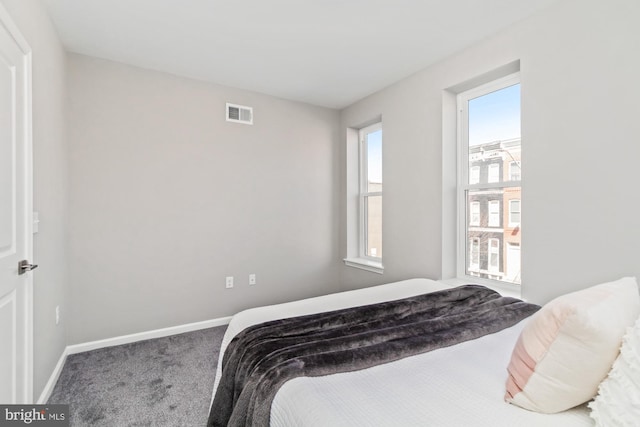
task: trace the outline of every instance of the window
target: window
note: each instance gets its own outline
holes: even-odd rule
[[[488,240],[488,271],[494,273],[499,271],[499,254],[500,244],[498,239],[492,238]]]
[[[512,227],[520,225],[520,200],[516,199],[509,200],[509,226]]]
[[[359,130],[360,150],[360,258],[382,259],[382,183],[382,131],[381,122]]]
[[[522,164],[520,126],[520,90],[519,75],[516,73],[458,94],[458,218],[459,230],[457,271],[458,277],[472,276],[514,285],[520,285],[521,228],[514,225],[520,225],[521,209],[521,170]],[[501,254],[503,245],[509,248],[508,253]]]
[[[489,165],[488,170],[488,183],[495,183],[500,181],[499,172],[499,165],[496,163],[494,163]]]
[[[491,200],[493,201],[489,201],[488,208],[489,208],[488,225],[490,227],[500,227],[500,202],[496,200]]]
[[[380,116],[368,122],[373,124],[346,128],[346,198],[345,202],[346,210],[346,257],[343,261],[347,266],[381,274],[385,273],[382,263],[383,252],[382,239],[382,197],[383,193],[382,166],[382,120]]]
[[[473,238],[469,240],[470,264],[469,268],[471,275],[479,269],[480,243],[479,238]]]
[[[515,161],[511,161],[509,167],[509,180],[514,181],[520,181],[521,179],[521,172],[519,162]]]
[[[470,205],[470,218],[469,225],[474,226],[479,226],[480,224],[480,203],[478,202],[471,202]]]
[[[478,166],[474,166],[470,168],[470,173],[469,184],[476,184],[480,182],[480,167]]]

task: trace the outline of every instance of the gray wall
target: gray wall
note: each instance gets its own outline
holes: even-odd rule
[[[327,293],[343,288],[349,289],[411,277],[450,277],[452,255],[451,117],[443,113],[443,104],[450,108],[451,94],[444,90],[518,60],[522,69],[524,169],[523,181],[523,296],[542,303],[558,294],[624,275],[640,275],[637,244],[640,240],[640,228],[635,225],[640,204],[636,183],[640,181],[637,103],[640,98],[637,20],[640,15],[640,3],[634,0],[567,0],[343,110],[340,116],[334,111],[75,55],[67,59],[46,15],[36,0],[2,0],[34,50],[34,205],[41,215],[40,231],[35,237],[35,260],[41,266],[35,275],[35,398],[40,393],[65,345],[229,315],[243,308]],[[384,276],[337,265],[346,245],[344,150],[345,128],[366,122],[382,114],[385,139]],[[224,122],[224,102],[253,105],[256,116],[254,127]],[[236,288],[224,290],[224,276],[236,276]],[[62,323],[55,327],[54,306],[62,307]],[[258,286],[248,287],[247,274],[258,274]],[[67,262],[72,263],[71,285],[67,285]],[[70,112],[65,130],[65,111]]]
[[[40,212],[40,231],[34,235],[34,262],[40,265],[34,274],[34,401],[38,398],[66,345],[65,330],[68,324],[67,288],[68,284],[67,259],[67,155],[65,129],[65,68],[66,56],[47,14],[37,0],[1,0],[33,50],[33,151],[34,173],[34,210]],[[61,320],[59,325],[55,325],[55,308],[58,304],[61,308]]]
[[[338,187],[338,112],[263,95],[182,78],[79,55],[70,54],[68,65],[70,160],[70,207],[71,315],[69,344],[227,316],[246,308],[338,291]],[[225,122],[225,101],[254,107],[254,126]],[[225,289],[225,276],[235,276],[234,289]],[[258,285],[248,287],[248,274],[256,273]]]
[[[640,196],[637,186],[640,181],[640,144],[636,143],[640,130],[637,102],[639,98],[640,50],[640,3],[636,0],[566,0],[470,48],[389,87],[343,110],[341,115],[342,127],[353,126],[382,114],[384,134],[384,176],[383,237],[385,274],[381,276],[343,266],[340,275],[343,288],[349,289],[416,276],[436,278],[450,277],[454,250],[452,246],[455,212],[452,205],[452,177],[456,167],[449,160],[451,145],[451,117],[443,113],[443,104],[449,108],[452,95],[444,90],[515,61],[520,60],[522,88],[523,194],[523,297],[540,304],[560,294],[624,275],[640,276],[639,248],[640,228],[637,224]],[[341,220],[341,247],[346,248],[346,218],[344,214]],[[346,199],[343,173],[341,201]],[[345,168],[344,151],[341,160],[341,169]]]

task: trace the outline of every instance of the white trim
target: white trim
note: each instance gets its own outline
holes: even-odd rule
[[[490,191],[493,190],[500,190],[506,188],[513,187],[517,187],[521,186],[521,181],[502,181],[495,183],[485,183],[469,185],[465,186],[465,189],[474,192],[474,194],[496,194],[496,191]]]
[[[468,176],[469,170],[469,148],[463,141],[468,141],[468,108],[461,108],[462,97],[462,93],[458,93],[456,97],[457,120],[456,135],[456,149],[457,153],[456,160],[457,177],[456,188],[457,195],[456,214],[457,218],[456,237],[456,277],[464,277],[466,270],[466,259],[467,255],[466,244],[468,240],[468,234],[466,231],[470,217],[467,217],[466,207],[468,202],[468,192],[464,190],[470,185]]]
[[[466,274],[467,248],[468,240],[467,227],[471,228],[468,224],[467,201],[467,192],[481,189],[483,194],[489,194],[492,189],[497,190],[512,186],[521,186],[521,182],[504,182],[469,184],[469,172],[468,119],[468,101],[473,99],[510,86],[521,84],[519,71],[513,73],[457,94],[456,98],[457,120],[457,161],[456,165],[457,171],[457,198],[456,262],[456,274],[457,278],[476,280]],[[492,279],[493,287],[501,288],[502,282]],[[486,231],[496,232],[505,231],[499,228],[490,229]],[[466,105],[462,106],[464,101]]]
[[[353,263],[349,263],[345,262],[346,265],[355,267],[362,268],[351,264],[362,264],[356,260],[361,259],[366,267],[372,264],[379,264],[381,267],[381,257],[374,257],[367,254],[368,224],[368,219],[366,216],[365,202],[368,197],[378,196],[383,197],[382,191],[374,192],[370,192],[368,186],[368,147],[365,143],[368,135],[375,132],[382,131],[382,122],[380,121],[362,128],[358,130],[359,170],[359,197],[358,251],[358,257]],[[381,273],[382,268],[374,267],[373,268],[381,271],[375,271]],[[372,271],[368,268],[364,268],[365,270]]]
[[[469,231],[480,232],[488,232],[501,234],[505,233],[503,228],[493,227],[485,227],[469,226]]]
[[[232,316],[214,319],[175,326],[148,331],[136,333],[83,343],[66,346],[68,354],[74,354],[101,348],[103,348],[151,339],[164,337],[222,325],[229,324]]]
[[[32,135],[32,49],[6,9],[0,2],[0,24],[4,27],[23,53],[25,78],[24,86],[20,89],[24,90],[24,148],[25,152],[24,161],[24,170],[25,180],[24,184],[25,212],[30,216],[33,209],[33,158]],[[26,284],[24,307],[25,336],[24,351],[26,359],[24,376],[23,393],[19,401],[26,403],[33,402],[33,277],[29,273],[25,279]],[[32,218],[28,217],[25,226],[26,237],[26,257],[33,262],[33,225]]]
[[[363,258],[346,258],[342,260],[345,264],[345,265],[356,268],[379,274],[384,274],[384,268],[381,262]]]
[[[27,254],[28,259],[35,264],[33,248],[34,244],[33,239],[33,140],[32,113],[32,53],[30,47],[26,46],[30,50],[25,53],[25,90],[26,94],[25,98],[25,110],[26,162],[26,168],[25,172],[26,178],[26,204],[25,208],[28,216],[26,227],[26,237],[28,244]],[[33,384],[34,369],[33,316],[34,295],[33,282],[33,274],[28,274],[26,285],[25,315],[28,321],[26,329],[25,352],[27,359],[27,368],[25,381],[26,385],[25,390],[25,402],[32,402],[34,397]]]
[[[462,95],[466,99],[471,100],[476,98],[520,83],[520,71],[516,72],[480,85],[460,93],[457,95]]]
[[[58,380],[65,363],[68,355],[109,347],[145,340],[164,337],[229,324],[232,316],[213,319],[180,325],[131,334],[99,340],[67,346],[63,351],[40,396],[37,402],[39,404],[45,404],[49,398]]]
[[[42,391],[36,403],[39,404],[45,404],[49,398],[58,380],[64,366],[65,361],[68,354],[68,347],[65,347],[50,377]]]

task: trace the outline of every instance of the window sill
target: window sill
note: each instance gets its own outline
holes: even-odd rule
[[[513,297],[515,298],[522,299],[520,286],[514,285],[512,286],[508,285],[504,285],[499,282],[491,280],[474,277],[456,277],[458,278],[444,279],[439,281],[451,286],[460,286],[468,284],[477,284],[485,286],[499,293],[503,296]]]
[[[384,268],[381,262],[374,261],[366,259],[360,258],[347,258],[343,260],[345,265],[356,268],[379,274],[383,274]]]

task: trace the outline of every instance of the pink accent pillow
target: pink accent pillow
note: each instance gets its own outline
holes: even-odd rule
[[[626,278],[606,283],[561,296],[553,300],[532,316],[522,331],[514,349],[508,369],[506,401],[529,410],[546,413],[557,413],[588,401],[597,394],[598,386],[606,376],[618,354],[622,339],[627,327],[631,326],[640,313],[640,296],[635,278]]]

